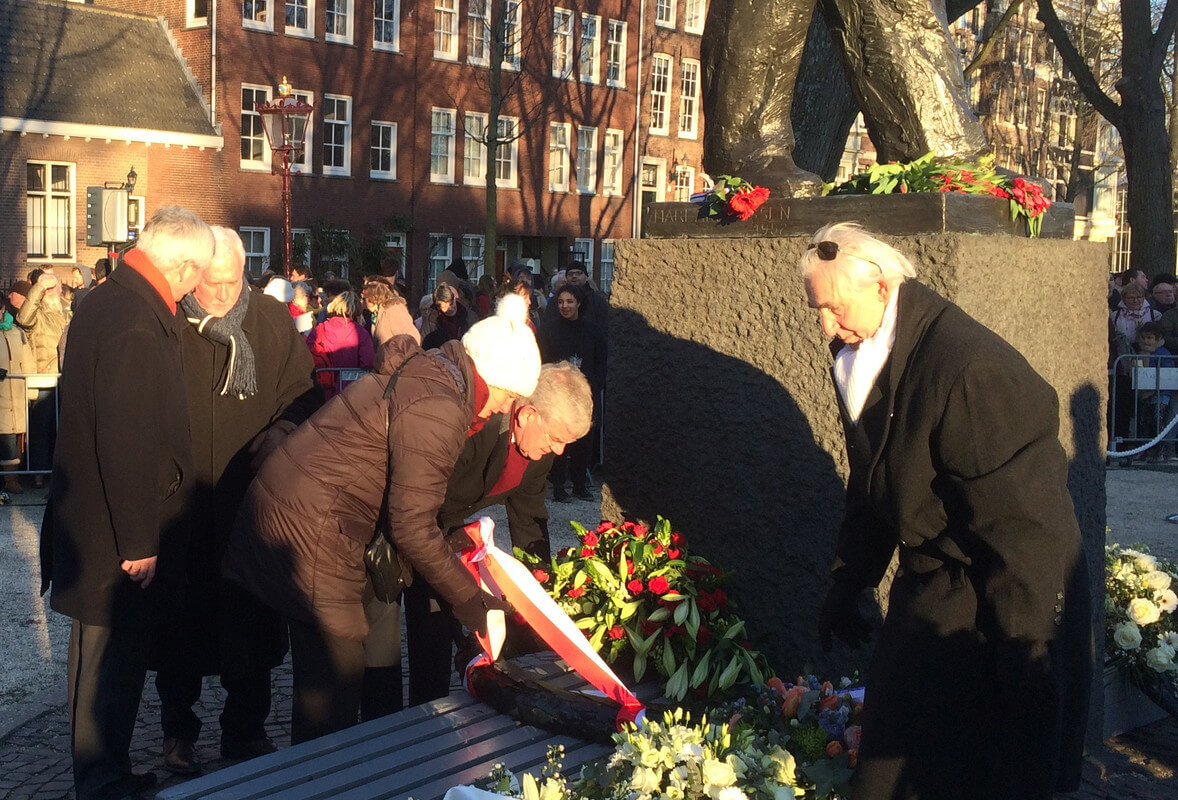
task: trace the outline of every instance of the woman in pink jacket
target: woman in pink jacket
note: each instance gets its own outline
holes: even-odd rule
[[[327,308],[327,319],[313,328],[306,338],[317,369],[331,368],[335,370],[346,368],[370,370],[374,362],[374,349],[372,337],[366,328],[358,321],[361,307],[358,295],[350,290],[333,297]],[[318,372],[318,379],[328,399],[339,393],[344,384],[341,374],[337,371]]]

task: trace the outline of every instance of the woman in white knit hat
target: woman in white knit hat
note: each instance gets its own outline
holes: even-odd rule
[[[448,547],[436,520],[451,472],[467,438],[491,415],[509,410],[516,398],[532,394],[540,372],[540,355],[520,297],[515,302],[501,302],[495,315],[474,325],[462,339],[425,352],[409,336],[396,336],[380,347],[374,372],[350,385],[286,439],[264,464],[242,504],[223,565],[224,574],[258,596],[289,625],[294,679],[292,741],[297,743],[348,727],[357,721],[364,667],[363,643],[369,631],[362,602],[366,578],[364,552],[376,535],[393,542],[404,577],[420,573],[468,630],[483,630],[488,609],[507,609],[506,603],[483,592]]]

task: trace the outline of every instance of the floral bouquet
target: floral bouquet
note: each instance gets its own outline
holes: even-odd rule
[[[1106,546],[1106,663],[1127,671],[1132,680],[1153,700],[1173,715],[1178,715],[1178,625],[1173,618],[1178,602],[1174,587],[1178,584],[1178,567],[1151,555],[1146,547],[1127,548],[1115,543]]]
[[[665,697],[680,701],[690,692],[712,698],[738,684],[764,683],[769,673],[766,659],[745,640],[745,624],[736,614],[723,587],[723,573],[704,558],[688,553],[683,535],[672,530],[669,522],[660,517],[653,530],[628,521],[620,525],[605,520],[593,532],[573,522],[580,544],[561,551],[548,563],[517,549],[516,557],[533,568],[533,575],[589,639],[591,645],[610,663],[630,662],[637,681],[652,667],[663,679]]]
[[[768,198],[770,194],[769,188],[754,185],[738,177],[726,175],[721,175],[716,179],[713,190],[692,195],[691,201],[708,207],[708,216],[733,218],[743,220],[749,219]]]
[[[1043,215],[1051,205],[1039,186],[1021,177],[1012,177],[994,171],[992,155],[983,157],[974,162],[951,162],[938,160],[930,153],[909,163],[876,164],[840,184],[827,184],[824,190],[825,195],[877,194],[924,192],[983,194],[1009,200],[1011,220],[1021,217],[1026,220],[1030,237],[1038,236],[1041,230]]]

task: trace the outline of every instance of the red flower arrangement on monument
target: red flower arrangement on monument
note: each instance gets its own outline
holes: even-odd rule
[[[770,196],[769,188],[754,185],[738,177],[726,175],[719,175],[712,190],[693,195],[690,201],[708,206],[708,216],[748,220]]]
[[[689,554],[683,535],[672,530],[669,521],[660,518],[653,529],[627,521],[620,525],[604,520],[594,531],[572,522],[581,543],[561,551],[548,564],[517,549],[516,556],[533,568],[533,575],[590,640],[590,644],[610,663],[630,664],[638,681],[653,667],[664,683],[664,694],[671,700],[682,700],[689,692],[712,698],[739,684],[763,683],[770,674],[765,657],[746,641],[745,622],[737,616],[724,588],[724,572],[700,556]]]

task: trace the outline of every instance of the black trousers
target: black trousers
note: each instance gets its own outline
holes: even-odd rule
[[[68,656],[68,704],[76,800],[107,800],[128,794],[131,787],[131,765],[129,751],[153,641],[152,631],[135,628],[109,628],[85,624],[75,619],[72,624]]]
[[[450,693],[453,648],[459,632],[458,625],[447,603],[436,596],[431,587],[418,576],[404,592],[402,598],[405,614],[409,664],[409,705],[416,705],[445,697]]]
[[[292,744],[297,744],[351,727],[359,721],[364,669],[364,648],[362,642],[347,640],[329,633],[316,623],[308,623],[288,618],[293,675]]]
[[[224,708],[219,718],[222,742],[248,742],[266,737],[265,724],[271,709],[271,675],[268,669],[240,675],[220,675],[220,682],[226,693]],[[194,742],[198,739],[202,725],[193,707],[199,699],[202,691],[203,677],[199,669],[186,669],[178,664],[160,668],[155,681],[161,704],[161,724],[164,736]]]
[[[593,436],[591,432],[575,442],[567,445],[563,453],[554,459],[550,473],[550,479],[554,486],[562,488],[567,480],[571,481],[573,491],[583,491],[587,489],[587,471],[590,461],[590,456],[593,444]]]

